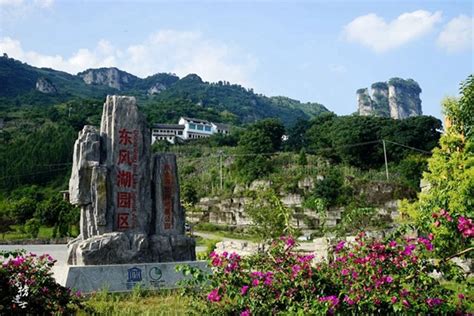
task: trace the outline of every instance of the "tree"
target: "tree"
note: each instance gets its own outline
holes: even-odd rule
[[[470,221],[472,227],[474,203],[474,144],[470,132],[472,120],[472,113],[462,112],[468,109],[472,109],[474,100],[472,96],[474,89],[474,82],[470,76],[466,84],[462,84],[461,99],[448,98],[443,101],[444,112],[448,120],[445,133],[440,138],[439,147],[433,150],[433,155],[428,161],[428,171],[424,173],[423,179],[429,183],[429,190],[420,193],[418,201],[411,204],[406,202],[401,207],[402,214],[415,224],[421,234],[432,234],[436,237],[433,241],[438,255],[445,257],[452,256],[466,249],[472,250],[474,245],[474,233],[465,229]]]
[[[300,151],[300,153],[298,157],[298,164],[301,166],[306,166],[308,162],[307,159],[306,152],[303,147]]]
[[[311,126],[311,123],[307,120],[298,120],[288,131],[288,139],[285,144],[285,148],[288,150],[296,151],[300,150],[308,145],[308,138],[306,133]]]
[[[260,131],[264,135],[268,137],[271,143],[271,148],[269,152],[275,152],[280,150],[282,142],[282,138],[285,132],[285,129],[282,123],[279,119],[265,119],[257,122],[251,126],[250,126],[249,130],[254,131]]]
[[[24,197],[19,200],[15,202],[12,204],[11,215],[15,220],[16,224],[21,224],[25,223],[28,219],[32,218],[36,210],[37,206],[37,205],[36,201],[32,199],[27,197]]]
[[[342,194],[344,190],[342,190],[344,183],[343,174],[338,169],[332,168],[323,179],[318,181],[313,191],[313,196],[324,200],[326,206],[333,206],[338,204],[338,197]]]
[[[198,193],[193,183],[187,183],[182,187],[181,194],[181,198],[185,204],[190,204],[188,205],[194,206],[199,200]]]
[[[32,218],[27,221],[24,227],[25,231],[30,237],[35,238],[38,236],[40,227],[41,225],[39,220],[35,218]]]
[[[236,159],[235,166],[240,177],[246,182],[250,182],[258,178],[264,177],[271,172],[272,167],[269,161],[270,159],[269,153],[271,153],[273,149],[273,144],[269,136],[264,133],[261,129],[251,129],[245,132],[244,132],[239,142],[238,151],[239,154]]]
[[[13,219],[4,215],[3,214],[0,218],[0,222],[2,223],[0,226],[0,234],[2,234],[2,239],[4,239],[6,233],[13,231],[14,230],[10,227],[16,222]]]
[[[294,235],[298,232],[296,230],[292,225],[292,211],[283,204],[277,194],[273,189],[267,189],[267,190],[252,192],[254,196],[253,202],[248,205],[245,210],[252,221],[252,225],[251,232],[258,236],[261,241],[279,237],[285,235]]]

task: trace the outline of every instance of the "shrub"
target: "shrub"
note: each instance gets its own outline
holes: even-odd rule
[[[451,314],[466,309],[462,297],[452,299],[453,291],[443,288],[438,281],[428,274],[435,268],[427,258],[427,254],[433,250],[430,238],[396,238],[383,241],[367,239],[362,234],[354,244],[338,243],[333,250],[334,261],[312,265],[313,255],[294,252],[295,242],[291,237],[282,237],[273,241],[267,253],[243,258],[234,253],[210,254],[211,275],[207,275],[194,268],[181,268],[185,275],[191,275],[186,291],[197,298],[194,302],[196,310],[208,314],[243,315],[292,314],[302,315],[313,314],[391,314],[395,313],[414,314]]]
[[[32,218],[27,221],[24,227],[25,232],[30,236],[30,237],[35,238],[38,236],[40,228],[40,222],[38,219],[34,218]]]
[[[4,259],[0,267],[0,291],[2,294],[0,297],[0,308],[1,314],[34,314],[38,315],[49,314],[70,314],[80,306],[78,295],[72,294],[70,290],[56,283],[52,275],[51,269],[55,261],[48,255],[37,256],[31,253],[27,255],[20,253],[11,254],[7,253],[0,253]]]

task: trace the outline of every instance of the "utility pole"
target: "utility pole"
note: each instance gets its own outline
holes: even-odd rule
[[[382,140],[384,153],[385,166],[386,172],[386,178],[388,182],[389,179],[388,165],[387,158],[386,149],[385,140]]]

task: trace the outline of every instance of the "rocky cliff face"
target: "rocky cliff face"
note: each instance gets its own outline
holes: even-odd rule
[[[166,90],[167,87],[162,83],[158,82],[148,89],[147,93],[150,95],[158,94],[165,90]]]
[[[389,99],[390,117],[397,119],[402,119],[408,117],[422,115],[421,101],[420,97],[421,89],[416,81],[411,79],[405,80],[398,78],[393,78],[389,80]]]
[[[417,82],[411,79],[392,78],[387,82],[377,82],[371,85],[371,96],[368,92],[368,89],[361,89],[357,90],[358,111],[360,115],[366,116],[371,115],[383,117],[390,117],[396,119],[403,119],[408,117],[422,115],[421,102],[420,96],[421,90]]]
[[[118,90],[122,90],[126,87],[131,85],[139,78],[126,72],[120,70],[116,68],[101,68],[97,69],[89,69],[85,71],[77,74],[81,77],[86,84],[101,85],[105,85]]]
[[[36,83],[36,90],[43,93],[48,94],[56,94],[57,92],[57,90],[53,83],[48,79],[46,78],[39,78]]]

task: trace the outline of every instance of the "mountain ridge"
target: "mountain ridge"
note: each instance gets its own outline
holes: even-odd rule
[[[280,118],[286,125],[290,125],[300,119],[308,119],[329,111],[324,105],[317,103],[302,103],[297,100],[285,97],[271,97],[254,93],[253,89],[248,89],[241,86],[224,81],[210,82],[203,81],[197,74],[189,74],[181,78],[174,74],[168,73],[159,73],[143,78],[139,77],[115,67],[90,68],[80,72],[75,75],[49,68],[38,68],[9,57],[4,54],[0,59],[0,101],[7,105],[43,105],[64,102],[74,98],[87,99],[103,99],[108,94],[125,94],[135,96],[139,99],[140,104],[146,106],[159,106],[165,104],[175,104],[179,101],[183,107],[198,107],[204,110],[214,111],[226,121],[228,117],[232,117],[232,122],[239,124],[249,123],[263,118],[274,117]],[[44,82],[49,82],[54,89],[44,89]],[[37,89],[38,85],[43,89]]]

